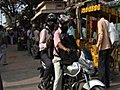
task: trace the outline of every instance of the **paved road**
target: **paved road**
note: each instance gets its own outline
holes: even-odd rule
[[[39,81],[39,71],[38,73],[37,68],[39,65],[39,60],[33,60],[31,56],[29,55],[28,54],[26,51],[17,51],[16,46],[14,45],[12,46],[8,46],[8,54],[7,61],[8,59],[8,64],[9,65],[5,66],[0,65],[0,68],[2,76],[4,86],[4,90],[40,90],[37,87],[37,85]]]
[[[37,87],[37,85],[40,79],[39,78],[39,71],[38,73],[37,68],[39,65],[39,60],[35,60],[29,55],[28,54],[26,51],[17,51],[16,46],[14,45],[12,46],[8,46],[8,54],[7,61],[8,59],[8,64],[9,65],[5,66],[0,65],[0,69],[2,76],[4,86],[4,90],[40,90]],[[120,90],[120,73],[118,72],[117,74],[113,74],[112,79],[113,77],[111,84],[111,88],[107,90]]]

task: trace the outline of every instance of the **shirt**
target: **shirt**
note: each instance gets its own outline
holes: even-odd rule
[[[46,42],[47,42],[50,37],[51,39],[51,34],[49,32],[46,28],[50,29],[47,27],[43,29],[42,30],[40,33],[39,46],[40,49],[38,50],[41,51],[47,48]]]
[[[55,31],[54,36],[54,48],[55,46],[53,53],[54,55],[58,55],[57,51],[58,53],[58,47],[57,46],[60,41],[61,43],[61,32],[62,32],[60,28],[59,28]]]
[[[29,30],[27,30],[27,37],[30,39],[32,39],[32,32],[29,28]]]
[[[39,41],[39,32],[40,31],[36,30],[34,32],[34,37],[35,41]]]
[[[73,26],[70,26],[68,29],[67,33],[70,35],[71,35],[75,36],[73,37],[76,38],[75,35],[75,28],[74,30]]]
[[[97,26],[98,24],[98,35],[97,48],[98,46],[99,50],[103,50],[111,48],[109,37],[108,29],[108,25],[109,23],[106,19],[102,18],[98,21]]]

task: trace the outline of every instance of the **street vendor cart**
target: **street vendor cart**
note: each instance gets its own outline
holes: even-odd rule
[[[109,7],[106,5],[90,1],[86,2],[81,2],[74,5],[72,7],[76,12],[75,11],[77,26],[77,43],[79,47],[86,47],[90,49],[93,57],[94,63],[96,68],[98,68],[98,55],[96,47],[97,33],[97,22],[100,14],[103,14],[106,18],[107,16],[108,21],[111,22],[115,23],[117,28],[117,24],[120,23],[120,12],[114,9]],[[114,52],[112,54],[113,60],[112,64],[112,68],[113,70],[118,69],[120,70],[120,66],[119,53],[120,50],[119,49],[118,44],[116,44],[113,49]],[[82,28],[84,28],[87,30],[85,31],[86,37],[84,37],[84,33]],[[85,22],[82,25],[82,21],[84,17]],[[81,39],[84,39],[82,43],[81,40]],[[71,15],[73,15],[72,13]],[[85,24],[85,28],[84,26]]]

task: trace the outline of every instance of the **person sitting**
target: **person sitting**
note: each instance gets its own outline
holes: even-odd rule
[[[40,49],[39,48],[41,60],[45,63],[46,68],[43,74],[43,78],[39,85],[38,86],[39,88],[43,90],[43,89],[46,90],[47,90],[47,85],[48,87],[47,83],[49,82],[49,77],[50,79],[49,75],[52,74],[54,75],[54,69],[52,61],[53,57],[53,47],[54,49],[53,45],[54,47],[53,42],[53,35],[52,33],[54,32],[54,28],[57,21],[57,19],[55,15],[56,14],[50,13],[47,17],[46,24],[45,26],[40,33],[39,47]]]
[[[60,24],[54,34],[54,53],[53,51],[54,56],[53,61],[55,73],[55,78],[53,88],[53,90],[62,90],[62,75],[63,69],[62,71],[61,64],[62,58],[60,53],[61,49],[63,53],[64,52],[67,53],[65,54],[70,53],[71,49],[72,48],[66,46],[70,44],[68,40],[68,38],[66,38],[68,36],[69,37],[68,33],[67,35],[68,25],[69,19],[66,15],[62,14],[61,14],[59,18],[59,24]],[[64,44],[63,38],[66,40],[67,39],[68,43],[67,41],[67,45]]]

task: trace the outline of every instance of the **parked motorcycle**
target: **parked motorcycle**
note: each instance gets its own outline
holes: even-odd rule
[[[73,64],[68,66],[64,65],[61,65],[61,67],[63,70],[62,90],[105,90],[105,86],[101,81],[96,78],[93,78],[92,76],[94,73],[94,66],[93,61],[89,55],[90,55],[88,51],[86,56],[85,52],[86,52],[85,50],[81,50],[81,54],[79,59],[78,62],[74,62]],[[44,71],[45,67],[46,68],[44,63],[41,60],[41,65],[43,66],[39,69],[41,73],[40,77],[41,75],[41,78]],[[49,89],[47,90],[52,90],[53,84],[54,79],[51,76],[50,82],[48,82],[50,86],[48,87]]]
[[[64,70],[63,75],[63,90],[105,90],[105,86],[101,81],[96,78],[91,77],[94,73],[94,67],[93,60],[89,59],[91,58],[87,59],[87,54],[86,56],[83,49],[81,52],[81,54],[78,62],[74,62],[72,65],[66,66],[63,65],[63,72]]]

